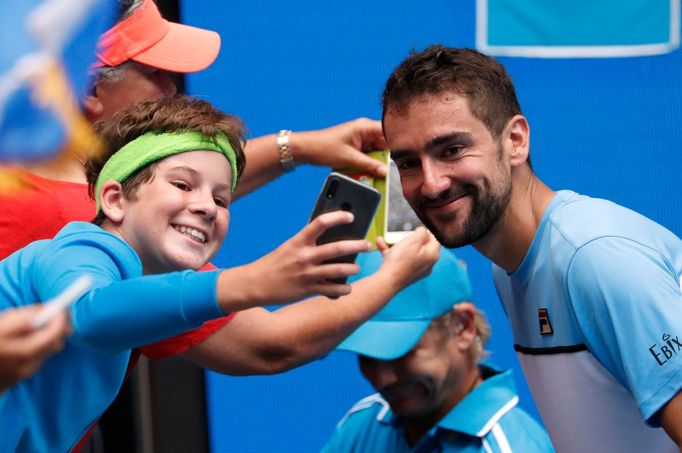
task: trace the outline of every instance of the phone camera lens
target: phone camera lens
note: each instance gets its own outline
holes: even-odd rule
[[[339,185],[339,181],[338,180],[334,180],[330,183],[326,196],[328,199],[332,199],[334,197]]]

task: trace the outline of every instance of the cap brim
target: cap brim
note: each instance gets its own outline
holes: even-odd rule
[[[392,360],[403,356],[413,348],[430,325],[431,320],[417,320],[413,321],[368,321],[359,328],[335,349],[348,351],[380,360]]]
[[[153,67],[172,72],[187,73],[200,71],[208,67],[215,61],[220,49],[221,40],[219,34],[215,32],[181,24],[170,22],[168,32],[160,41],[132,58],[135,61]]]

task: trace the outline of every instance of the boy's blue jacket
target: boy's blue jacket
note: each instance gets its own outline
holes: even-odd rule
[[[91,290],[72,306],[71,315],[74,331],[61,352],[49,358],[35,375],[6,390],[0,397],[0,452],[68,452],[89,427],[111,403],[118,392],[125,374],[132,348],[157,341],[196,327],[208,320],[224,315],[217,305],[216,294],[217,272],[198,272],[188,271],[157,275],[142,276],[142,265],[135,251],[121,239],[90,223],[74,222],[64,227],[54,239],[34,242],[0,262],[0,311],[53,298],[83,274],[91,276],[94,282]]]

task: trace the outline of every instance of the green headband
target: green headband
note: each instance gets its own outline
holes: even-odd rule
[[[215,138],[203,136],[200,132],[193,131],[183,132],[147,132],[128,143],[110,157],[101,170],[95,186],[95,193],[97,212],[100,212],[100,192],[103,185],[109,181],[117,181],[121,184],[140,169],[154,162],[173,155],[194,151],[213,151],[221,153],[226,157],[230,164],[232,176],[231,186],[234,192],[237,182],[237,165],[235,152],[224,134],[218,133]]]

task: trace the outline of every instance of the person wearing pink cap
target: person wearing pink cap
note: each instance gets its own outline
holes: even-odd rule
[[[189,73],[203,70],[213,63],[220,51],[220,37],[216,32],[167,21],[160,14],[153,0],[124,0],[129,14],[101,37],[95,67],[97,77],[92,94],[85,101],[85,113],[92,122],[105,118],[127,106],[141,101],[174,94],[176,89],[168,73]],[[356,168],[371,174],[384,175],[386,170],[382,164],[364,154],[363,150],[384,149],[385,143],[379,122],[361,118],[326,129],[316,131],[294,132],[283,130],[278,133],[252,139],[247,143],[246,152],[249,164],[237,196],[243,195],[263,185],[299,164],[308,164],[340,168]]]

